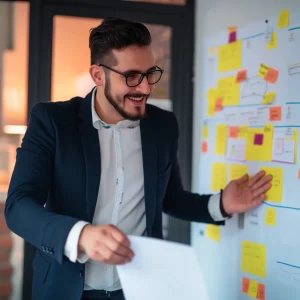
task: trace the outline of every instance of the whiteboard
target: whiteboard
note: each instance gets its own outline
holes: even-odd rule
[[[243,278],[263,285],[265,290],[265,299],[278,300],[300,299],[300,235],[298,231],[300,227],[300,180],[298,176],[300,166],[299,161],[300,95],[300,12],[290,12],[289,26],[284,28],[277,28],[278,15],[272,18],[251,23],[244,27],[237,29],[237,39],[242,41],[242,63],[241,68],[226,72],[218,72],[218,51],[212,50],[228,43],[228,31],[222,32],[216,36],[206,38],[203,44],[201,65],[204,85],[201,90],[201,109],[198,113],[202,126],[206,125],[209,133],[207,138],[201,138],[201,143],[198,147],[199,151],[198,180],[196,191],[201,194],[207,194],[218,193],[211,190],[212,168],[213,163],[226,163],[228,172],[231,161],[224,155],[215,155],[216,131],[217,125],[224,124],[231,126],[247,126],[251,128],[263,128],[267,124],[272,124],[274,129],[274,137],[291,132],[298,134],[295,163],[282,162],[275,159],[271,161],[243,161],[238,164],[248,166],[249,174],[253,175],[262,167],[273,167],[282,168],[283,176],[282,202],[265,201],[257,208],[245,214],[244,221],[236,215],[226,222],[226,226],[221,226],[220,242],[207,238],[207,224],[192,223],[192,244],[197,251],[199,260],[204,273],[211,300],[237,300],[252,299],[249,293],[242,290]],[[240,83],[239,96],[239,103],[235,105],[225,106],[213,116],[207,116],[207,94],[210,88],[215,87],[220,78],[231,76],[236,76],[238,71],[243,69],[247,69],[247,80]],[[260,276],[242,270],[242,246],[244,240],[265,246],[266,252],[265,276]],[[267,65],[280,72],[276,83],[271,83],[258,76],[258,69],[262,63]],[[270,28],[276,33],[277,41],[277,46],[269,51],[266,46],[266,33]],[[270,207],[276,211],[276,226],[266,225],[266,212]],[[281,120],[277,121],[270,120],[270,107],[281,107]],[[272,103],[266,105],[261,103],[267,93],[277,93]],[[209,148],[206,153],[201,153],[201,144],[205,140]],[[272,147],[276,147],[274,138]]]

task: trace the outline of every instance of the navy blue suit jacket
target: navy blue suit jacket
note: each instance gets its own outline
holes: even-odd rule
[[[91,105],[92,92],[84,98],[77,97],[65,102],[48,103],[39,103],[32,108],[27,131],[23,139],[21,147],[17,149],[17,158],[8,193],[5,210],[6,221],[11,230],[36,247],[37,251],[33,263],[34,276],[33,281],[33,300],[52,300],[81,299],[84,283],[84,264],[72,263],[64,254],[64,247],[69,231],[78,220],[92,221],[96,203],[101,174],[100,164],[101,160],[98,133],[92,124]],[[147,117],[140,122],[144,173],[145,205],[147,232],[149,237],[162,238],[162,212],[190,221],[214,223],[208,211],[209,196],[200,196],[183,190],[177,160],[178,127],[174,114],[147,104]]]

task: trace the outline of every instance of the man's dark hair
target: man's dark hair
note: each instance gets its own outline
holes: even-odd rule
[[[147,46],[151,44],[151,36],[149,30],[143,24],[131,21],[115,18],[110,17],[103,20],[101,24],[96,27],[91,29],[90,33],[89,42],[89,46],[91,53],[91,64],[108,64],[111,66],[117,65],[117,61],[112,52],[112,50],[119,50],[124,49],[130,45]]]

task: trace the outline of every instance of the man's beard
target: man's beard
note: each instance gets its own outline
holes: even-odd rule
[[[149,96],[149,95],[142,94],[138,93],[134,94],[127,94],[124,96],[122,101],[121,102],[119,98],[115,100],[111,94],[111,86],[109,78],[106,82],[104,90],[104,94],[107,99],[109,102],[114,108],[123,118],[134,121],[140,120],[146,117],[146,109],[144,114],[133,114],[135,115],[126,112],[123,108],[119,106],[119,103],[123,103],[127,100],[124,99],[127,97],[138,97],[136,98],[142,97],[146,97],[146,102]],[[138,110],[142,109],[140,107],[136,107],[137,111]]]

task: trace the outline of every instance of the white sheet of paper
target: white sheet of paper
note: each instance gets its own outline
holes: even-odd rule
[[[125,297],[126,300],[178,300],[187,299],[208,300],[207,292],[205,287],[201,270],[196,255],[195,251],[191,246],[145,237],[129,236],[131,247],[135,255],[131,262],[124,265],[117,266],[117,270],[119,275]]]
[[[242,138],[229,138],[227,144],[227,159],[233,161],[245,161],[246,144],[246,140]]]
[[[290,138],[290,134],[292,137],[293,133],[291,130],[290,132],[285,130],[286,131],[275,131],[273,135],[272,159],[272,161],[276,161],[281,162],[294,164],[295,152],[295,141],[293,140],[289,140],[286,138]]]

